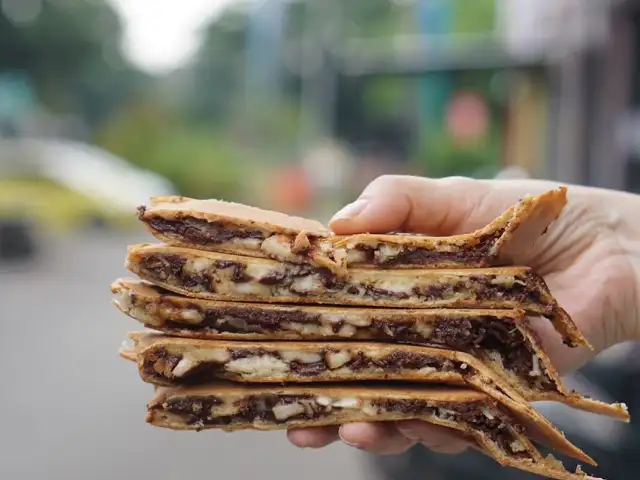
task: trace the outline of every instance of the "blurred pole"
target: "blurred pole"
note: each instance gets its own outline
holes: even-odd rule
[[[618,141],[617,136],[620,121],[630,102],[635,63],[634,52],[634,28],[629,13],[622,9],[617,9],[608,15],[611,26],[607,40],[602,47],[595,50],[595,62],[593,74],[596,80],[593,93],[595,108],[593,124],[593,133],[590,137],[589,162],[589,184],[597,187],[620,189],[626,188],[627,160],[623,145]]]
[[[418,93],[419,124],[421,132],[438,132],[442,126],[442,120],[445,116],[445,112],[452,90],[452,73],[445,71],[425,73],[419,80]],[[446,39],[445,35],[452,34],[453,20],[453,12],[451,0],[416,0],[414,4],[416,20],[418,24],[418,31],[421,36],[431,36],[435,38]]]
[[[556,169],[550,168],[550,172],[555,172],[554,179],[561,182],[583,184],[587,181],[586,166],[583,161],[585,152],[585,99],[583,57],[580,52],[573,52],[568,54],[560,62],[557,69],[557,128],[555,132],[555,151],[553,157]]]
[[[245,76],[247,106],[265,102],[276,103],[280,99],[281,61],[284,19],[288,1],[284,0],[261,0],[249,3],[246,39]]]
[[[339,152],[339,147],[334,144],[334,127],[336,107],[337,83],[337,70],[334,53],[343,46],[343,10],[341,0],[306,0],[307,4],[301,64],[301,115],[299,129],[299,150],[302,154],[302,163],[309,174],[318,195],[318,200],[314,205],[314,216],[325,219],[342,206],[343,187],[345,175],[348,170],[344,155]]]
[[[337,83],[336,79],[337,71],[330,55],[333,46],[342,46],[342,10],[340,0],[307,0],[307,5],[303,40],[301,64],[301,118],[299,144],[302,149],[316,141],[330,137],[333,132],[333,128]]]

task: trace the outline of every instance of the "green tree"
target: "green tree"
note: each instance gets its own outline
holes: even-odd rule
[[[204,121],[215,126],[223,125],[231,116],[242,92],[243,80],[246,28],[247,18],[243,8],[235,7],[226,9],[221,16],[213,20],[204,30],[202,43],[192,65],[183,76],[183,105],[185,114],[191,119],[199,122]]]
[[[124,62],[118,47],[121,33],[121,23],[119,17],[105,1],[94,0],[90,2],[78,0],[63,2],[41,2],[41,11],[31,22],[23,24],[17,23],[6,15],[0,14],[0,71],[19,71],[27,74],[33,84],[41,101],[55,112],[78,112],[92,125],[98,124],[120,100],[130,93],[134,87],[148,80]]]

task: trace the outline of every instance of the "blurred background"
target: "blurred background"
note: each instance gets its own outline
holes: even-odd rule
[[[116,353],[126,330],[138,328],[110,306],[109,282],[126,273],[122,267],[126,244],[150,239],[135,222],[134,209],[152,195],[173,194],[234,200],[325,220],[379,174],[398,173],[433,176],[536,177],[640,192],[640,80],[639,76],[640,2],[628,0],[179,0],[0,0],[0,343],[0,360],[6,368],[0,403],[0,479],[180,479],[195,475],[219,478],[307,479],[523,479],[532,477],[504,470],[476,454],[453,457],[432,455],[419,448],[402,456],[379,459],[336,445],[320,452],[294,450],[280,434],[210,432],[185,434],[155,430],[143,423],[145,404],[152,392]],[[610,478],[637,479],[640,472],[640,428],[541,404],[545,413],[603,465],[593,473]],[[640,402],[638,348],[624,345],[608,352],[566,381],[597,398],[627,401],[633,414]]]

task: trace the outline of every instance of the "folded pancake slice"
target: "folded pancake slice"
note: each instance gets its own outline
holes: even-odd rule
[[[513,390],[508,383],[469,354],[436,348],[383,344],[328,342],[315,343],[295,342],[255,342],[199,340],[178,338],[132,331],[129,335],[134,347],[121,349],[120,354],[125,358],[136,362],[142,381],[161,386],[177,386],[207,383],[221,379],[250,383],[301,383],[371,381],[407,381],[469,386],[483,391],[516,412],[532,425],[540,441],[568,455],[593,464],[591,459],[573,445],[544,417]]]
[[[241,204],[217,200],[200,200],[176,196],[152,197],[148,206],[139,207],[139,218],[155,237],[171,245],[280,260],[326,267],[342,275],[347,261],[350,266],[369,266],[403,268],[440,268],[483,267],[512,264],[516,255],[531,248],[537,239],[560,214],[566,202],[566,186],[536,196],[527,196],[486,226],[471,233],[445,237],[434,237],[410,234],[361,234],[343,237],[330,235],[329,231],[319,222]]]
[[[160,387],[149,404],[146,420],[152,425],[178,430],[199,430],[217,428],[231,431],[245,429],[272,430],[340,424],[365,421],[387,421],[418,419],[451,429],[501,464],[555,479],[595,479],[584,474],[580,468],[574,473],[570,473],[553,457],[544,458],[527,437],[528,427],[511,412],[492,398],[480,392],[466,389],[448,388],[428,388],[417,386],[345,386],[325,385],[280,387],[271,385],[250,386],[225,383],[217,383],[199,386],[171,389]]]
[[[537,196],[527,196],[486,226],[471,233],[445,237],[433,237],[411,234],[359,234],[341,237],[334,237],[334,246],[346,250],[348,267],[373,266],[387,268],[444,268],[485,267],[497,265],[513,265],[516,261],[516,256],[531,249],[540,236],[544,234],[551,223],[557,219],[566,203],[566,187],[562,187]]]
[[[559,306],[542,278],[526,267],[510,267],[479,269],[447,269],[403,270],[350,269],[345,277],[337,277],[327,269],[269,260],[193,250],[163,245],[142,244],[129,246],[125,267],[141,278],[172,291],[192,297],[216,300],[331,304],[392,307],[437,308],[478,308],[497,309],[520,308],[530,313],[540,314],[550,319],[569,346],[590,345],[567,313]]]
[[[506,392],[512,399],[531,401],[557,401],[588,412],[606,415],[627,422],[631,419],[625,404],[609,404],[585,397],[576,392],[566,389],[545,353],[540,348],[536,339],[524,341],[519,347],[509,346],[509,351],[489,340],[485,347],[472,348],[466,352],[441,348],[451,346],[443,342],[434,347],[352,342],[283,342],[219,341],[188,339],[151,334],[134,333],[130,337],[136,344],[136,356],[142,378],[151,383],[169,386],[196,382],[213,378],[223,378],[248,382],[307,382],[330,381],[393,380],[440,382],[461,384],[467,383],[481,389],[486,385],[497,385],[500,392]],[[522,337],[522,333],[512,332],[513,337]],[[125,351],[124,356],[131,356],[131,352]]]
[[[345,272],[346,253],[341,249],[334,249],[329,237],[330,233],[321,223],[314,220],[290,216],[282,213],[220,200],[199,200],[176,196],[152,197],[149,206],[141,206],[138,210],[138,217],[155,237],[169,244],[178,246],[266,258],[325,267],[336,273],[341,274]]]

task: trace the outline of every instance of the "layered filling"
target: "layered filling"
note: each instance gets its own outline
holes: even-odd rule
[[[269,257],[284,261],[300,262],[316,255],[322,255],[333,260],[330,241],[325,238],[308,235],[293,235],[281,233],[276,234],[270,231],[255,227],[240,226],[234,223],[218,221],[209,221],[188,216],[184,216],[170,220],[157,216],[146,217],[144,207],[139,207],[139,218],[157,232],[169,236],[174,237],[186,243],[205,246],[227,247],[227,249],[244,249],[262,253]]]
[[[333,297],[337,303],[369,304],[394,302],[399,305],[417,305],[424,306],[424,302],[430,302],[431,306],[509,307],[517,304],[539,313],[552,314],[555,305],[545,303],[545,289],[539,278],[530,272],[524,272],[511,275],[485,273],[481,275],[452,273],[429,276],[424,275],[391,277],[380,271],[359,270],[353,271],[345,278],[336,277],[329,269],[287,263],[277,264],[223,260],[207,258],[187,259],[176,254],[145,253],[137,263],[131,266],[140,275],[151,281],[162,282],[196,293],[226,294],[245,297],[249,299],[311,297],[327,302],[327,297]]]
[[[387,314],[374,314],[358,309],[344,309],[336,312],[247,306],[208,308],[201,304],[182,299],[176,302],[165,295],[157,302],[123,289],[118,302],[121,308],[134,317],[151,327],[161,328],[168,332],[202,336],[224,334],[256,334],[271,338],[275,334],[286,334],[295,339],[352,339],[392,341],[419,345],[435,345],[472,353],[495,362],[514,375],[534,390],[551,391],[557,389],[555,382],[546,372],[543,363],[513,320],[503,317],[481,316],[471,317],[442,313],[437,318]]]
[[[541,391],[550,391],[557,390],[557,386],[554,380],[546,373],[543,363],[513,320],[487,317],[479,321],[474,321],[464,318],[441,320],[435,323],[429,342],[444,345],[453,349],[475,352],[482,358],[487,358],[494,362],[526,383],[530,389]]]
[[[163,384],[174,382],[182,384],[204,382],[220,376],[240,377],[246,380],[278,380],[293,377],[312,380],[349,379],[370,376],[382,377],[395,375],[400,379],[404,373],[429,376],[438,380],[441,374],[452,373],[463,375],[476,373],[468,364],[437,356],[409,351],[386,349],[382,350],[368,349],[326,348],[315,351],[297,351],[293,349],[273,349],[255,348],[247,349],[218,347],[202,348],[179,352],[171,352],[171,348],[159,344],[142,353],[142,367],[145,377],[151,381]]]
[[[491,264],[492,259],[492,250],[496,242],[503,234],[505,230],[501,229],[478,238],[476,242],[463,245],[449,244],[443,241],[436,241],[430,246],[420,246],[396,244],[390,242],[373,240],[369,241],[364,240],[350,245],[347,250],[348,265],[374,265],[384,267],[397,267],[402,265],[413,266],[448,266],[463,265],[473,267],[479,267]]]
[[[278,395],[265,393],[232,398],[211,396],[186,396],[170,398],[163,403],[150,408],[165,411],[181,418],[186,424],[201,428],[213,426],[251,425],[256,423],[286,426],[295,425],[295,421],[310,421],[333,417],[345,412],[358,412],[373,417],[386,413],[400,414],[408,418],[437,419],[456,422],[473,430],[482,432],[510,456],[529,457],[526,447],[512,431],[523,432],[523,427],[513,423],[509,417],[492,405],[477,401],[467,403],[435,402],[418,399],[402,399],[390,398],[366,399],[351,397],[334,397],[303,394]]]

